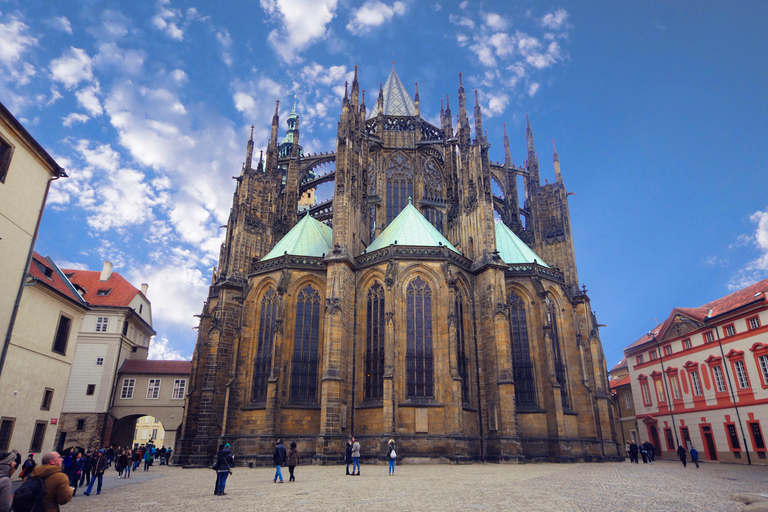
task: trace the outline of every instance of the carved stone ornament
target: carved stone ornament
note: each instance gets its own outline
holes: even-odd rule
[[[370,195],[376,195],[376,187],[377,173],[375,161],[375,157],[372,157],[369,162],[368,171],[368,178]]]
[[[398,263],[394,260],[390,260],[387,265],[385,276],[385,284],[391,288],[394,284],[396,280]]]
[[[469,188],[467,196],[464,202],[464,209],[466,213],[470,213],[477,208],[477,191],[473,180],[470,180],[468,189]]]
[[[424,164],[423,177],[426,196],[427,199],[440,200],[442,199],[442,184],[441,175],[437,165],[433,158],[428,158]]]
[[[386,324],[388,324],[394,321],[394,317],[395,315],[393,311],[386,311],[385,314]]]
[[[250,233],[263,233],[265,228],[265,224],[261,220],[255,213],[252,212],[245,215],[243,222],[244,229]]]
[[[291,273],[289,269],[285,268],[282,271],[277,287],[277,292],[281,295],[286,294],[290,281]]]
[[[326,300],[326,315],[331,315],[342,312],[340,297],[327,297]]]
[[[438,162],[441,167],[444,166],[444,160],[442,152],[436,148],[432,146],[426,146],[420,150],[421,155],[425,158],[434,158]]]
[[[443,273],[445,281],[448,286],[452,288],[456,286],[457,281],[457,277],[454,273],[452,265],[445,261],[441,263],[441,269]]]
[[[398,181],[398,178],[404,178],[408,180],[412,180],[414,175],[413,170],[412,172],[410,161],[401,153],[395,153],[392,157],[387,168],[387,178]]]
[[[543,239],[546,245],[551,245],[557,243],[565,242],[565,234],[563,226],[559,223],[553,218],[551,218],[548,226],[543,235]]]

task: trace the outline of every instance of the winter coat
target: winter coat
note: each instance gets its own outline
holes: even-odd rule
[[[106,456],[102,455],[102,456],[95,458],[92,463],[93,471],[93,475],[96,476],[103,475],[109,465],[109,461],[107,460]]]
[[[36,467],[36,462],[32,459],[27,459],[24,463],[22,467],[22,470],[19,476],[19,477],[23,479],[25,477]]]
[[[11,468],[10,464],[2,464],[0,467],[0,512],[10,512],[12,501],[12,483],[10,475],[11,473]]]
[[[59,506],[67,503],[72,499],[73,493],[69,485],[69,480],[60,467],[52,464],[38,465],[27,478],[30,479],[44,479],[45,491],[44,504],[46,512],[59,512]]]
[[[299,453],[297,449],[293,448],[292,448],[288,451],[287,460],[287,465],[290,466],[295,466],[299,465]]]
[[[92,454],[90,455],[84,455],[83,459],[83,471],[86,472],[90,472],[92,468],[93,460],[93,456]]]
[[[695,448],[691,448],[690,452],[692,460],[693,462],[698,461],[698,452]]]
[[[684,447],[680,446],[679,446],[677,450],[677,454],[680,459],[683,460],[685,459],[687,454],[687,450]]]
[[[359,458],[360,456],[360,443],[357,441],[355,441],[352,446],[352,457],[355,458]]]
[[[345,463],[348,464],[352,464],[352,445],[348,443],[346,446],[345,453]]]
[[[286,458],[286,449],[282,443],[276,446],[273,455],[274,466],[280,466],[284,465]]]
[[[390,443],[392,444],[388,444],[387,456],[388,460],[390,458],[392,458],[391,455],[394,450],[397,457],[396,447],[394,443]]]
[[[231,472],[234,465],[234,458],[231,452],[228,448],[224,448],[217,453],[217,472],[221,472],[226,473]]]
[[[79,477],[82,472],[84,465],[84,458],[78,459],[73,459],[71,464],[69,473],[71,477]]]

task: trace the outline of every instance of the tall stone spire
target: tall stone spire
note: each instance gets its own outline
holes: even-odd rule
[[[245,164],[244,171],[250,171],[252,164],[252,160],[254,145],[253,136],[254,128],[253,124],[251,127],[250,138],[247,144],[247,152]]]

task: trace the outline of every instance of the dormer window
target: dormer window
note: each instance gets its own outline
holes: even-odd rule
[[[35,259],[34,258],[33,263],[36,266],[40,272],[44,274],[47,278],[51,278],[52,274],[53,274],[53,270],[45,265],[41,262]]]
[[[109,294],[111,290],[112,289],[99,289],[97,292],[97,296],[105,296]]]

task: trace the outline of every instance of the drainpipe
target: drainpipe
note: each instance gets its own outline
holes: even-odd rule
[[[662,379],[667,397],[668,404],[670,404],[669,411],[670,409],[670,414],[673,425],[673,430],[675,437],[676,444],[680,445],[678,434],[673,411],[674,409],[673,397],[669,392],[669,386],[667,381],[667,377],[665,372],[663,360],[663,351],[660,345],[660,340],[654,337],[659,354],[662,372]]]

